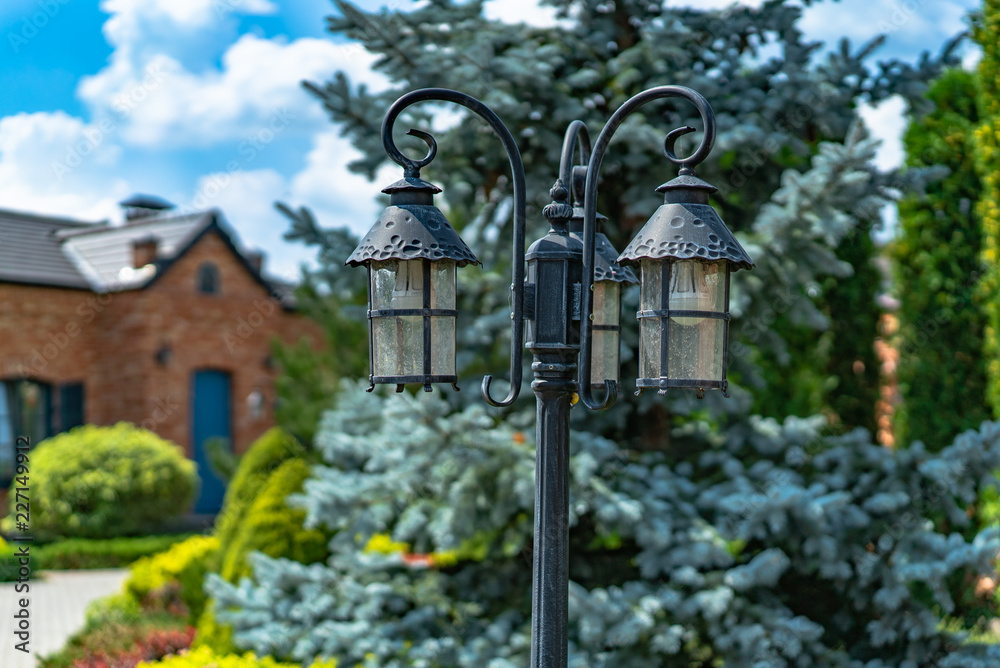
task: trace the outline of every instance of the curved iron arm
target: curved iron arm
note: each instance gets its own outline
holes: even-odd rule
[[[494,112],[482,102],[464,93],[444,88],[427,88],[408,93],[396,100],[387,112],[383,120],[381,132],[383,144],[389,157],[403,168],[405,176],[418,178],[420,169],[432,160],[436,152],[436,142],[430,134],[415,130],[407,132],[427,142],[429,149],[428,155],[419,160],[413,160],[405,156],[396,146],[392,138],[393,124],[401,112],[412,104],[426,100],[453,102],[467,108],[485,120],[499,137],[510,161],[514,193],[514,219],[512,261],[512,302],[510,388],[507,397],[498,401],[490,396],[491,374],[484,378],[481,389],[484,400],[494,407],[505,407],[510,405],[518,398],[522,377],[523,339],[523,301],[526,197],[525,176],[522,159],[513,137],[509,130]]]
[[[714,145],[716,130],[714,113],[708,102],[702,95],[687,87],[668,85],[649,89],[630,98],[611,116],[598,137],[588,164],[585,190],[584,213],[583,289],[581,309],[581,342],[580,379],[589,379],[591,371],[592,337],[592,320],[596,217],[596,201],[599,170],[608,146],[615,132],[628,115],[646,103],[660,98],[677,97],[689,100],[698,110],[704,126],[704,135],[698,148],[687,158],[678,158],[674,152],[674,144],[680,136],[695,131],[690,126],[675,129],[667,134],[664,144],[664,152],[668,160],[681,167],[680,174],[694,174],[693,168],[707,157]],[[594,399],[589,382],[580,381],[580,400],[591,410],[602,410],[613,404],[616,396],[615,383],[609,381],[604,382],[608,393],[600,404]]]
[[[565,133],[562,148],[559,171],[559,179],[570,194],[568,203],[572,203],[574,190],[574,180],[573,176],[574,164],[573,158],[577,146],[580,146],[580,163],[585,166],[590,159],[592,146],[589,132],[585,124],[579,120],[574,120],[568,127]]]

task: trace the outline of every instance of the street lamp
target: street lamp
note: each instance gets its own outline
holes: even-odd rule
[[[575,120],[566,131],[558,177],[543,213],[551,229],[525,252],[525,175],[519,151],[508,128],[486,105],[466,94],[446,89],[421,89],[402,96],[388,110],[382,124],[382,141],[390,158],[404,168],[404,178],[385,189],[391,203],[346,263],[366,266],[369,273],[370,384],[421,385],[429,392],[433,383],[455,383],[455,268],[478,261],[431,200],[439,188],[419,178],[419,170],[433,160],[438,146],[429,134],[411,129],[430,149],[420,161],[406,157],[391,138],[394,121],[405,108],[420,101],[448,101],[464,106],[483,118],[497,133],[510,161],[514,194],[510,385],[506,398],[496,400],[491,393],[492,376],[485,377],[481,389],[485,401],[496,408],[512,405],[520,391],[523,347],[531,351],[537,414],[531,668],[563,668],[567,665],[569,409],[578,400],[594,411],[610,407],[617,398],[621,284],[637,281],[629,265],[640,268],[640,373],[636,389],[694,389],[700,398],[706,389],[728,390],[725,372],[728,333],[730,273],[754,264],[708,202],[715,188],[695,176],[694,167],[708,156],[715,139],[715,116],[703,96],[683,86],[660,86],[633,96],[612,115],[592,148],[584,123]],[[677,138],[695,130],[687,126],[669,132],[663,146],[668,160],[680,167],[680,176],[658,188],[665,201],[619,257],[597,227],[596,199],[599,169],[613,134],[628,115],[650,100],[678,96],[695,104],[704,125],[704,137],[693,155],[678,159],[673,150]],[[577,146],[586,165],[572,166]],[[591,393],[602,386],[607,392],[600,402]],[[582,183],[583,208],[572,206],[573,193],[579,201]]]

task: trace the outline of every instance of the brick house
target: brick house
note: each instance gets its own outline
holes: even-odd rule
[[[290,344],[304,337],[321,346],[320,327],[295,311],[288,288],[261,275],[261,255],[242,251],[219,210],[180,215],[158,198],[138,195],[122,203],[126,208],[125,225],[91,224],[0,210],[0,486],[10,480],[14,437],[28,434],[34,442],[84,423],[106,425],[125,420],[145,427],[182,446],[198,464],[203,487],[195,509],[200,513],[218,510],[224,485],[208,469],[204,441],[213,436],[226,437],[239,453],[274,423],[274,382],[277,371],[270,354],[274,337]]]

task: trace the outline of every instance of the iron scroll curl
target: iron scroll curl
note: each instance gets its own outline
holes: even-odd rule
[[[675,143],[678,138],[695,130],[689,126],[674,129],[667,134],[664,143],[664,153],[668,160],[679,167],[681,174],[694,174],[694,167],[706,159],[714,146],[716,134],[715,115],[707,99],[692,89],[682,86],[666,85],[645,90],[626,101],[609,119],[595,142],[587,168],[584,202],[584,239],[582,280],[585,287],[582,291],[581,310],[581,336],[580,379],[589,379],[591,374],[593,298],[595,250],[597,190],[599,171],[608,146],[615,132],[628,116],[642,106],[654,100],[666,98],[682,98],[692,103],[699,113],[704,127],[702,140],[696,150],[688,157],[682,159],[675,154]],[[616,383],[605,381],[606,395],[599,403],[594,397],[588,382],[580,382],[580,399],[590,410],[603,410],[614,404],[617,396]]]
[[[434,159],[438,147],[433,136],[426,132],[410,129],[407,134],[418,137],[428,145],[428,154],[416,161],[403,154],[394,143],[392,135],[393,126],[400,113],[412,104],[424,101],[439,101],[455,103],[465,107],[485,120],[499,137],[510,162],[514,195],[512,261],[511,340],[510,387],[507,396],[498,401],[489,394],[493,375],[484,376],[481,388],[483,398],[490,405],[496,407],[508,407],[518,398],[522,380],[524,299],[523,294],[524,274],[526,203],[526,179],[522,159],[511,132],[491,109],[479,100],[462,92],[441,88],[428,88],[410,92],[397,99],[385,114],[381,129],[382,141],[388,157],[404,168],[404,176],[419,178],[419,171]]]

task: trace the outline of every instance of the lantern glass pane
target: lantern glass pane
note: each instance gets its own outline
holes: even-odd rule
[[[620,283],[609,281],[601,281],[594,284],[593,301],[594,325],[612,325],[616,326],[620,324]]]
[[[659,318],[640,318],[639,373],[639,378],[659,378],[661,374],[661,323]],[[640,265],[640,310],[654,310],[663,308],[662,297],[662,261],[653,259],[642,259]]]
[[[683,324],[670,317],[668,324],[669,347],[667,371],[671,379],[700,380],[723,380],[723,366],[724,320],[715,318],[684,318],[692,322]]]
[[[603,387],[605,380],[619,381],[619,331],[596,330],[593,332],[592,343],[591,384],[596,387]]]
[[[661,374],[661,318],[641,318],[640,323],[640,337],[639,356],[640,378],[659,378]]]
[[[419,316],[386,316],[372,319],[373,337],[373,372],[375,376],[402,376],[423,374],[423,318]],[[372,262],[371,286],[372,306],[373,310],[386,310],[423,308],[423,260]]]
[[[431,365],[430,374],[435,375],[455,375],[455,316],[432,316],[430,320],[431,332]],[[456,264],[450,260],[449,261],[431,262],[431,309],[456,309]]]
[[[432,342],[431,355],[431,375],[455,375],[455,317],[430,317]]]
[[[725,262],[705,262],[694,260],[674,261],[670,271],[670,283],[668,295],[668,309],[673,310],[725,312]],[[671,322],[683,325],[697,325],[700,318],[671,316]]]
[[[372,319],[374,375],[381,376],[423,375],[423,318],[419,316],[392,316]]]
[[[454,309],[456,302],[456,264],[452,261],[436,261],[430,263],[431,269],[431,294],[430,307],[437,309]]]
[[[662,260],[645,258],[641,260],[640,287],[640,310],[651,310],[664,308],[662,301]]]
[[[605,380],[619,381],[619,347],[620,331],[593,329],[592,344],[591,373],[590,383],[594,386],[602,387]],[[609,281],[601,281],[594,284],[593,302],[594,326],[620,326],[620,283]]]

